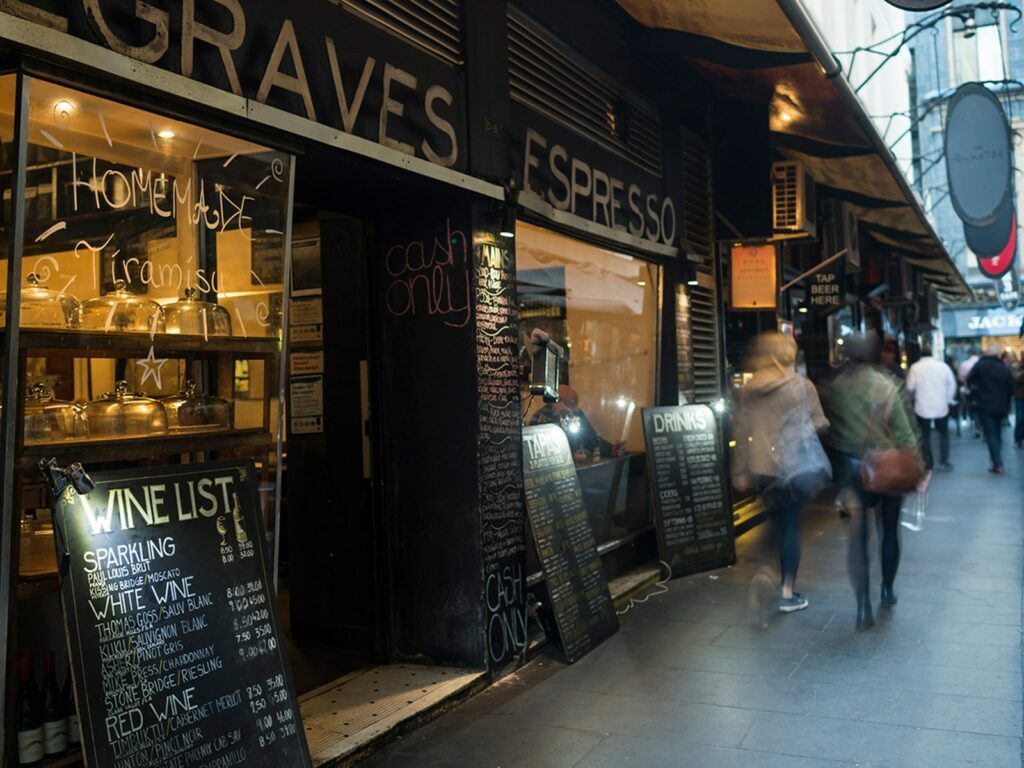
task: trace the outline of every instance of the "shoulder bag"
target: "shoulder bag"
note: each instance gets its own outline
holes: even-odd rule
[[[920,481],[920,477],[916,453],[911,448],[892,446],[891,431],[892,412],[899,392],[894,387],[882,414],[880,433],[881,439],[876,447],[866,450],[861,462],[860,479],[863,489],[869,493],[885,495],[900,495],[914,491]],[[872,408],[872,416],[878,409]]]

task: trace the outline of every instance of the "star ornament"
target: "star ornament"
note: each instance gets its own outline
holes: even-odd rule
[[[168,360],[155,358],[155,351],[152,345],[146,358],[136,361],[136,364],[144,369],[139,386],[142,387],[151,377],[154,381],[157,389],[162,389],[161,373],[161,369]]]

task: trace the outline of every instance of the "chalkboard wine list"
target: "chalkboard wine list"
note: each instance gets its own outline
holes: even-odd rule
[[[44,757],[43,717],[39,699],[39,694],[33,678],[31,655],[25,654],[19,662],[18,713],[17,728],[18,766],[32,766],[39,765]]]

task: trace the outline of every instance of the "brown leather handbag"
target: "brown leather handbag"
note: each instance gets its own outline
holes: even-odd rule
[[[891,424],[892,412],[898,393],[895,389],[889,399],[882,419],[884,438],[880,443],[892,447],[881,447],[867,450],[862,458],[860,470],[860,478],[863,489],[870,493],[886,495],[899,495],[913,492],[917,487],[921,479],[915,450],[910,448],[891,446]]]
[[[862,459],[860,474],[861,483],[864,490],[870,493],[886,495],[900,495],[912,492],[916,489],[920,481],[917,458],[914,452],[910,448],[891,448],[868,451]]]

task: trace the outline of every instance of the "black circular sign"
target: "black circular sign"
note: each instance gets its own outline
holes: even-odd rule
[[[950,100],[945,130],[945,155],[950,198],[955,211],[964,223],[974,227],[986,227],[992,224],[1008,204],[1012,185],[1012,148],[1010,131],[1004,110],[996,97],[985,87],[977,83],[967,83],[959,88]]]
[[[899,8],[910,11],[930,11],[949,4],[952,0],[887,0],[890,4]]]
[[[983,274],[993,279],[998,279],[1012,269],[1016,260],[1017,240],[1016,233],[1017,225],[1016,216],[1014,215],[1012,221],[1010,236],[1008,241],[1000,253],[991,257],[977,255],[978,267]]]
[[[1014,215],[1014,208],[1011,197],[993,223],[986,227],[974,227],[968,224],[963,224],[964,237],[967,247],[978,256],[991,258],[999,255],[1004,251],[1010,239],[1012,230],[1015,224]]]

